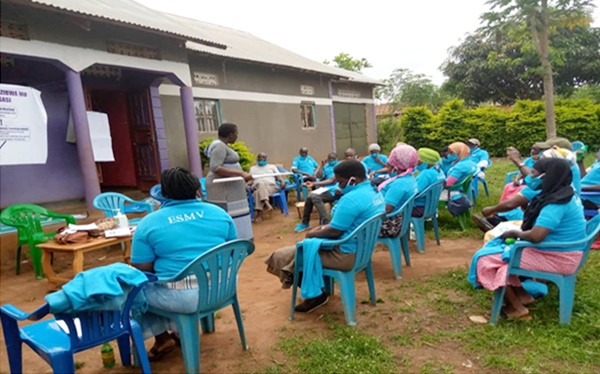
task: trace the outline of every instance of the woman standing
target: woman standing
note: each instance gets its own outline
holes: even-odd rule
[[[238,129],[237,125],[230,123],[223,123],[218,130],[218,139],[212,142],[206,151],[206,155],[209,157],[210,161],[209,165],[210,171],[206,179],[206,185],[207,201],[219,206],[227,211],[233,218],[236,226],[239,239],[253,239],[250,212],[250,208],[248,203],[246,188],[246,182],[253,180],[252,175],[243,171],[239,161],[240,159],[239,154],[227,145],[236,142],[238,135]],[[219,178],[241,177],[243,180],[230,181],[221,183],[216,182]]]

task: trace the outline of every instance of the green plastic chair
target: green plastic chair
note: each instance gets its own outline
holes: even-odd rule
[[[445,191],[461,191],[474,205],[474,195],[472,189],[472,181],[473,175],[471,175],[466,178],[450,187],[445,189]],[[463,232],[466,230],[468,221],[471,219],[471,207],[457,217],[460,226]],[[440,201],[440,204],[446,205],[446,201]]]
[[[18,234],[16,274],[20,274],[21,254],[22,246],[26,244],[29,248],[36,278],[43,278],[44,276],[41,262],[42,252],[36,245],[50,240],[57,232],[44,233],[41,221],[47,218],[55,218],[64,219],[67,225],[70,223],[75,225],[75,219],[72,215],[59,214],[48,210],[40,206],[32,204],[17,204],[5,208],[0,215],[0,222],[8,226],[15,227]]]

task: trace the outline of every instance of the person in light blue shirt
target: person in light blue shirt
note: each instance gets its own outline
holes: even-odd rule
[[[319,181],[329,180],[334,178],[334,167],[339,163],[337,153],[333,152],[327,156],[327,159],[322,161],[315,174],[315,175]]]
[[[418,151],[419,163],[416,168],[418,172],[416,179],[419,194],[430,186],[441,181],[445,181],[445,176],[438,163],[440,162],[441,158],[440,154],[435,150],[428,148],[420,148]],[[424,196],[415,200],[415,201],[412,213],[412,217],[422,217],[424,212],[425,203],[426,203]]]
[[[132,265],[140,270],[154,273],[160,278],[168,278],[174,276],[197,257],[216,246],[238,238],[233,219],[227,212],[215,205],[203,202],[197,198],[200,187],[199,179],[187,170],[182,168],[174,168],[163,171],[161,175],[161,195],[167,199],[161,209],[148,215],[141,220],[133,237],[131,261]],[[198,296],[197,284],[194,279],[186,279],[180,282],[159,284],[149,283],[144,290],[149,305],[167,311],[183,313],[190,313],[197,310]],[[150,360],[156,360],[175,348],[176,343],[168,331],[177,329],[169,321],[158,316],[146,313],[140,321],[145,337],[155,336],[156,341],[149,353]]]
[[[308,148],[302,147],[299,151],[299,156],[296,156],[293,160],[291,170],[292,172],[300,174],[303,176],[304,181],[316,181],[315,173],[317,168],[319,165],[312,157],[308,155]]]
[[[381,149],[379,145],[375,143],[369,145],[368,149],[370,154],[362,159],[362,163],[366,166],[367,170],[367,175],[371,175],[371,178],[376,177],[374,178],[380,177],[388,173],[377,172],[381,169],[386,167],[388,159],[386,155],[380,153]]]
[[[491,163],[488,152],[480,148],[480,141],[475,138],[471,138],[465,143],[470,149],[470,156],[471,160],[477,165],[480,171],[477,176],[481,179],[485,179],[485,169],[489,167]]]
[[[587,209],[595,210],[600,209],[600,194],[596,195],[586,194],[586,192],[593,192],[600,193],[600,149],[596,154],[597,159],[591,166],[588,170],[584,170],[584,173],[581,180],[582,192],[581,198],[582,198],[584,206]]]
[[[306,238],[341,239],[345,238],[360,225],[372,217],[385,212],[385,204],[383,196],[367,181],[364,167],[358,160],[347,160],[340,163],[334,168],[336,180],[339,184],[342,196],[332,211],[332,221],[327,225],[318,226],[306,233]],[[293,280],[293,265],[295,253],[295,245],[277,250],[266,259],[267,271],[277,276],[283,284],[283,288],[289,288]],[[318,251],[323,268],[335,269],[345,271],[352,269],[354,265],[356,249],[356,242],[351,241],[333,249],[322,249]],[[296,306],[296,312],[308,313],[326,304],[329,296],[325,292],[314,298],[306,299],[300,304]]]
[[[440,152],[441,159],[438,163],[439,166],[443,173],[447,176],[448,172],[452,166],[453,162],[453,160],[452,159],[448,159],[449,154],[450,154],[448,146],[443,146]]]

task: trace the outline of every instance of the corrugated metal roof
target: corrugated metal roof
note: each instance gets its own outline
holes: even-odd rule
[[[199,52],[236,59],[276,65],[340,77],[349,81],[377,85],[383,84],[381,81],[356,73],[314,61],[259,38],[249,33],[197,20],[165,13],[171,19],[175,22],[183,24],[212,40],[217,40],[227,46],[226,50],[216,48],[192,42],[185,43],[188,49]]]
[[[210,40],[199,30],[192,30],[184,25],[178,23],[167,17],[162,13],[144,6],[132,0],[29,0],[33,3],[83,15],[117,22],[157,31],[163,33],[178,36],[190,40],[211,45],[216,49],[227,48],[222,43]]]

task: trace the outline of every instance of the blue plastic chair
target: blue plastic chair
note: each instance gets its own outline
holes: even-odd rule
[[[474,175],[473,179],[472,180],[472,187],[474,196],[477,197],[479,196],[479,188],[478,190],[479,182],[483,184],[486,195],[487,196],[489,197],[489,192],[486,179],[481,178],[477,175]]]
[[[391,213],[387,214],[386,218],[393,217],[400,214],[403,218],[401,228],[397,236],[389,238],[378,237],[376,241],[387,246],[389,250],[395,279],[398,279],[402,277],[402,268],[401,253],[402,251],[407,266],[411,266],[410,260],[409,247],[408,247],[411,217],[415,199],[418,194],[414,194],[399,208]]]
[[[134,319],[129,316],[135,298],[146,283],[130,290],[121,310],[88,311],[71,314],[56,314],[54,319],[45,320],[19,328],[18,321],[38,321],[50,313],[50,304],[45,304],[31,313],[27,313],[10,304],[5,305],[0,308],[0,314],[11,373],[22,373],[22,343],[26,344],[43,359],[50,364],[55,373],[75,373],[74,354],[97,346],[110,341],[117,339],[118,345],[123,366],[131,366],[131,360],[130,337],[133,342],[137,362],[141,365],[142,373],[151,373],[150,366],[144,344],[141,327]],[[56,321],[63,321],[70,332],[65,332]],[[151,280],[156,278],[151,276]]]
[[[168,200],[168,199],[162,196],[161,188],[161,184],[156,184],[150,189],[149,193],[152,198],[158,201],[162,204]]]
[[[149,213],[153,212],[154,208],[153,205],[143,201],[136,201],[122,194],[113,192],[108,192],[106,193],[102,193],[95,197],[93,201],[93,206],[97,209],[103,211],[106,217],[110,218],[115,216],[119,210],[122,214],[132,213],[141,213],[145,212]],[[129,224],[137,224],[143,217],[129,219]]]
[[[505,185],[510,183],[513,182],[514,178],[521,172],[519,171],[512,171],[514,172],[509,172],[506,174],[505,181]]]
[[[322,248],[327,249],[331,249],[335,246],[339,246],[349,241],[355,241],[357,245],[356,257],[353,269],[347,271],[343,271],[324,268],[323,273],[325,280],[325,291],[331,295],[333,294],[334,288],[333,280],[335,279],[340,287],[340,291],[346,324],[350,326],[356,326],[356,312],[355,279],[356,274],[364,270],[366,274],[370,295],[372,305],[376,305],[376,299],[371,258],[376,242],[385,214],[382,213],[372,217],[363,223],[344,239],[338,240],[327,240],[323,242]],[[300,274],[303,270],[303,242],[297,242],[296,247],[294,273],[294,280],[292,294],[291,309],[289,319],[293,320],[295,311],[298,283]]]
[[[582,191],[580,196],[582,200],[583,199],[587,198],[585,197],[600,196],[600,192],[588,191]],[[584,212],[585,217],[594,217],[598,215],[598,211],[593,209],[585,209]]]
[[[464,195],[468,197],[472,204],[472,206],[475,205],[475,199],[471,183],[473,176],[469,176],[460,182],[455,184],[449,188],[446,188],[447,191],[461,191]],[[471,213],[471,208],[467,209],[467,210],[457,217],[460,226],[463,232],[467,227],[468,221],[470,221]],[[446,205],[446,201],[441,201],[438,203]]]
[[[274,204],[280,209],[281,213],[284,213],[287,217],[289,214],[289,210],[287,201],[286,190],[281,190],[269,196]],[[254,219],[254,199],[252,190],[251,186],[248,186],[247,189],[248,202],[250,210],[251,219]]]
[[[286,189],[285,187],[286,197],[288,192],[293,190],[296,191],[297,201],[303,201],[302,192],[302,188],[303,178],[301,174],[295,173],[291,175],[291,180],[286,181]],[[278,171],[281,173],[286,173],[290,172],[290,171],[281,166],[277,166]]]
[[[445,185],[445,181],[438,182],[429,186],[416,196],[415,200],[425,196],[425,203],[423,217],[411,217],[411,222],[413,226],[416,238],[417,247],[418,253],[424,253],[425,249],[425,221],[430,219],[432,222],[437,244],[440,245],[440,239],[437,216],[438,214],[438,206],[440,197]]]
[[[199,179],[200,181],[203,200],[205,200],[207,199],[206,186],[206,177],[204,177]]]
[[[533,243],[526,241],[517,241],[511,250],[511,255],[508,266],[507,279],[510,275],[514,275],[546,280],[555,283],[559,289],[559,316],[560,324],[566,324],[570,323],[574,301],[576,277],[578,272],[584,264],[589,254],[592,244],[600,231],[600,216],[597,216],[587,222],[586,227],[587,236],[583,239],[575,242],[549,242]],[[528,270],[520,268],[521,257],[523,249],[527,247],[542,248],[549,252],[548,248],[556,248],[555,252],[561,252],[570,251],[573,247],[582,245],[586,246],[580,263],[575,273],[568,275],[564,275],[552,273]],[[502,287],[495,291],[494,299],[490,319],[490,324],[496,324],[502,307],[506,288]]]
[[[169,312],[150,306],[149,312],[165,317],[176,323],[180,336],[184,365],[186,373],[200,373],[200,346],[199,319],[205,332],[214,332],[214,313],[228,305],[232,305],[236,320],[243,349],[248,350],[245,336],[241,311],[237,296],[237,274],[245,258],[254,251],[254,244],[247,240],[235,240],[215,247],[199,256],[176,275],[169,279],[159,279],[159,282],[172,282],[181,280],[189,276],[194,276],[197,280],[199,296],[198,308],[196,312],[188,314]]]

